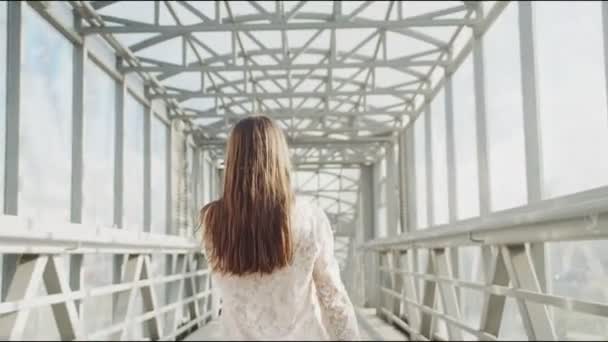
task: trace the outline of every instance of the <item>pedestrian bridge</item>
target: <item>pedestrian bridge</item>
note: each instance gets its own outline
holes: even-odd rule
[[[296,192],[324,209],[333,227],[343,280],[356,307],[364,340],[604,340],[608,338],[608,42],[608,4],[603,2],[415,1],[54,1],[0,2],[0,117],[0,338],[8,340],[177,340],[220,339],[221,298],[214,286],[199,241],[198,208],[221,195],[225,140],[232,124],[253,112],[275,117],[289,139]]]

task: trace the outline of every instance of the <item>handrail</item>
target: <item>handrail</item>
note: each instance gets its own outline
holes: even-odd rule
[[[0,253],[32,254],[45,253],[79,254],[86,253],[142,253],[171,254],[187,252],[192,253],[201,250],[200,245],[196,239],[177,236],[132,231],[121,229],[81,224],[39,221],[18,216],[0,215]]]
[[[395,247],[407,245],[445,247],[457,245],[502,244],[534,242],[567,241],[591,239],[608,238],[608,187],[604,187],[554,199],[546,200],[523,207],[497,212],[485,216],[442,225],[396,236],[376,239],[361,245],[365,249],[389,249]]]
[[[503,314],[507,297],[516,302],[526,336],[532,340],[555,340],[564,333],[550,311],[554,309],[601,319],[608,318],[608,296],[599,301],[571,292],[562,293],[548,290],[544,280],[547,264],[544,252],[548,242],[569,242],[585,240],[608,240],[608,186],[487,215],[397,236],[377,239],[359,246],[371,260],[373,268],[371,292],[377,292],[377,311],[379,315],[410,333],[410,338],[417,340],[435,339],[437,333],[431,321],[440,320],[446,324],[448,340],[461,340],[465,332],[482,340],[495,340],[499,338],[500,327],[506,319]],[[461,306],[475,307],[465,302],[457,288],[475,292],[481,300],[479,325],[463,320]],[[473,271],[479,275],[473,280],[460,278],[456,265],[463,247],[470,252],[478,253],[479,263]],[[597,274],[593,277],[601,282],[604,278]],[[437,296],[441,301],[441,309],[437,303]]]
[[[211,285],[210,273],[199,243],[196,238],[138,232],[122,229],[37,220],[16,216],[0,216],[0,254],[18,254],[17,259],[6,265],[15,268],[14,273],[6,279],[7,293],[0,303],[0,339],[21,340],[26,332],[24,322],[35,309],[51,306],[61,340],[106,338],[124,340],[130,338],[130,332],[144,332],[151,339],[173,340],[184,333],[202,325],[217,314],[217,307],[211,302],[215,295]],[[69,272],[65,269],[67,259],[63,258],[70,255],[84,260],[91,255],[107,255],[113,257],[114,272],[119,271],[120,277],[110,272],[105,275],[111,283],[98,286],[89,284],[78,261]],[[113,303],[105,312],[105,317],[112,316],[110,323],[89,330],[84,323],[89,318],[78,314],[82,304],[95,305],[105,301]],[[154,272],[153,261],[163,262],[166,268],[159,273]],[[166,295],[166,301],[158,302],[157,291]],[[84,279],[84,284],[74,285],[73,279]],[[46,287],[47,294],[38,292],[41,287]],[[139,292],[142,302],[135,301]]]

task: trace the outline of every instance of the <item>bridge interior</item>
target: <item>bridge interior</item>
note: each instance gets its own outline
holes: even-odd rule
[[[607,2],[415,1],[28,1],[0,3],[0,281],[0,339],[171,340],[213,338],[222,306],[200,248],[197,209],[221,195],[225,142],[231,125],[250,114],[263,113],[277,120],[289,140],[296,192],[321,206],[331,219],[343,280],[356,307],[364,338],[427,340],[559,340],[608,339],[608,30]]]

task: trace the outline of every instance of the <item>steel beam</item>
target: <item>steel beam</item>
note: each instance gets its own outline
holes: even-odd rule
[[[419,327],[421,323],[420,319],[421,317],[421,313],[419,309],[409,304],[412,302],[419,303],[419,298],[416,281],[414,277],[407,276],[403,275],[404,279],[403,278],[404,293],[403,297],[406,302],[408,324],[412,327]],[[405,257],[406,259],[403,263],[403,272],[414,272],[416,267],[416,256],[415,258],[416,249],[410,249],[405,252],[406,253]]]
[[[504,308],[506,299],[504,296],[499,296],[492,294],[484,294],[480,316],[481,318],[480,330],[495,336],[499,336],[501,324],[503,319]],[[500,286],[509,286],[509,276],[504,261],[499,250],[497,254],[491,246],[483,246],[481,251],[482,255],[482,264],[485,284],[489,286],[495,285]]]
[[[143,307],[143,312],[156,312],[157,314],[151,319],[146,321],[145,325],[147,336],[153,340],[159,340],[163,335],[163,329],[162,320],[163,316],[158,311],[158,303],[155,286],[150,284],[140,288]],[[144,255],[140,277],[141,280],[149,280],[154,278],[151,267],[150,255]],[[195,294],[191,294],[192,297]]]
[[[150,96],[153,99],[165,99],[174,98],[183,101],[194,98],[207,99],[211,99],[219,97],[226,97],[252,100],[253,99],[263,100],[268,99],[291,98],[310,98],[341,97],[366,96],[385,95],[390,95],[401,99],[405,95],[426,94],[422,91],[410,90],[405,90],[383,89],[377,88],[372,90],[313,92],[282,92],[264,93],[228,92],[208,93],[201,91],[180,91],[176,93],[166,94],[154,94]]]
[[[81,340],[84,336],[84,328],[81,324],[77,308],[74,300],[66,298],[65,301],[51,305],[54,318],[61,340]],[[43,276],[46,290],[49,295],[59,294],[64,295],[68,295],[72,290],[69,285],[68,280],[68,275],[63,266],[65,264],[58,255],[48,257],[48,261]]]
[[[413,27],[421,27],[472,26],[479,22],[474,19],[424,19],[380,20],[333,21],[309,22],[254,23],[238,22],[231,23],[226,18],[219,24],[214,22],[189,25],[162,25],[134,24],[126,26],[108,26],[98,27],[88,26],[80,28],[80,33],[86,35],[92,34],[125,33],[146,33],[187,34],[201,32],[223,32],[256,31],[301,30],[336,29],[357,29],[370,28],[386,30]],[[101,18],[107,21],[112,21],[113,17],[101,15]],[[304,16],[303,14],[296,14],[293,19],[298,19]]]
[[[457,320],[460,320],[460,310],[457,293],[455,288],[452,284],[440,283],[438,285],[440,292],[444,311],[451,317]],[[443,249],[430,250],[430,258],[431,258],[438,276],[453,279],[454,275],[452,267],[453,262],[450,259],[450,254],[449,250]],[[457,327],[448,323],[447,325],[449,340],[462,340],[462,331]]]
[[[520,288],[529,291],[538,293],[542,293],[533,263],[528,254],[524,245],[503,246],[501,251],[511,283],[516,288]],[[556,334],[546,306],[543,304],[530,302],[522,299],[518,299],[518,305],[523,322],[530,340],[556,340]]]
[[[409,116],[409,112],[405,111],[398,111],[394,110],[390,111],[377,109],[370,109],[363,111],[333,111],[315,110],[310,108],[308,109],[295,111],[291,109],[285,110],[275,110],[261,111],[265,114],[271,116],[276,119],[289,119],[293,118],[302,119],[317,119],[329,116],[342,117],[362,117],[385,116],[391,116],[397,118],[405,116]],[[196,119],[197,118],[207,118],[211,119],[216,118],[244,118],[247,114],[238,114],[227,111],[223,113],[219,113],[221,109],[226,109],[221,106],[219,108],[201,111],[188,108],[184,110],[185,115],[180,115],[180,117]]]
[[[292,139],[288,139],[289,146],[314,145],[351,145],[376,143],[391,142],[393,138],[391,137],[359,137],[351,139],[345,140],[334,139],[328,138],[324,138],[320,137],[320,138]],[[221,140],[204,140],[203,143],[204,146],[225,146],[227,140]]]
[[[423,284],[422,301],[422,305],[429,308],[433,308],[435,303],[435,297],[436,283],[429,281],[425,281]],[[424,336],[429,339],[433,339],[433,333],[432,324],[433,316],[424,310],[421,315],[420,324],[417,330]],[[425,270],[424,274],[435,275],[435,269],[433,264],[431,255],[429,254],[426,264]]]
[[[380,67],[389,68],[417,67],[432,66],[437,64],[442,65],[445,63],[433,60],[419,60],[398,59],[385,61],[379,60],[360,62],[339,62],[311,64],[306,63],[290,64],[281,63],[264,65],[260,64],[254,65],[241,65],[229,64],[217,66],[213,65],[206,65],[192,64],[184,66],[180,65],[144,66],[120,66],[119,70],[124,73],[137,72],[160,72],[164,73],[181,72],[189,72],[194,71],[211,73],[215,72],[244,71],[261,71],[306,70],[314,69],[316,70],[339,69],[366,68],[376,68]]]
[[[23,255],[17,260],[16,269],[7,287],[5,301],[10,302],[31,299],[36,296],[41,286],[41,282],[48,260],[48,256],[28,255]],[[1,315],[0,316],[0,336],[4,340],[22,340],[25,328],[30,312],[28,309]]]

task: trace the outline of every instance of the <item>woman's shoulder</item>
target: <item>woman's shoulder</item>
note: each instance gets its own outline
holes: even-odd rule
[[[315,212],[315,209],[316,205],[309,199],[305,197],[301,196],[297,196],[295,197],[294,208],[294,212],[300,214],[307,214],[309,215]]]
[[[314,224],[324,212],[318,205],[309,199],[305,197],[300,196],[296,196],[294,208],[294,215],[297,221],[304,222],[308,222],[314,225]]]

